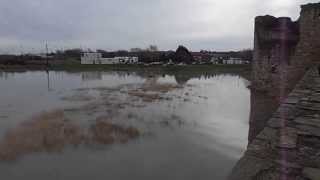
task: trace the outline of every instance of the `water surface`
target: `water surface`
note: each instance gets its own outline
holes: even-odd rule
[[[86,143],[76,146],[68,145],[59,150],[32,152],[16,155],[14,160],[0,160],[0,179],[50,179],[54,180],[61,179],[79,180],[92,179],[173,179],[177,180],[210,179],[225,179],[229,172],[245,151],[248,135],[248,125],[250,110],[250,92],[247,87],[249,82],[239,76],[226,74],[212,75],[207,74],[195,77],[178,74],[145,75],[125,72],[86,72],[74,73],[59,71],[53,72],[33,71],[18,73],[0,73],[0,143],[6,139],[6,134],[32,119],[36,114],[58,110],[75,124],[84,129],[89,129],[97,119],[103,119],[122,126],[137,128],[141,133],[139,137],[131,139],[125,143],[115,143],[107,145],[96,143]]]

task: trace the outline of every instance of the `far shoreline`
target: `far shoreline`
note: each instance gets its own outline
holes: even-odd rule
[[[142,72],[140,71],[151,73],[225,73],[240,74],[249,77],[251,72],[251,65],[247,64],[243,65],[236,65],[214,64],[190,65],[182,65],[184,66],[176,65],[165,66],[161,65],[152,65],[148,66],[142,65],[124,64],[106,65],[93,65],[71,64],[50,64],[49,66],[43,65],[30,65],[0,65],[0,72],[13,72],[36,71],[66,71],[70,72],[91,71],[113,71],[136,72]]]

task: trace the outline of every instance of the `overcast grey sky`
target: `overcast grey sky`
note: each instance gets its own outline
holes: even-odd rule
[[[252,47],[254,19],[255,16],[269,14],[277,16],[289,16],[296,20],[300,10],[299,5],[320,0],[0,0],[0,53],[28,51],[32,50],[39,51],[43,50],[44,42],[48,41],[50,49],[77,47],[96,49],[100,48],[108,50],[127,49],[134,47],[139,47],[143,48],[150,44],[156,44],[162,50],[175,49],[180,43],[195,51],[200,49],[221,50],[234,50]]]

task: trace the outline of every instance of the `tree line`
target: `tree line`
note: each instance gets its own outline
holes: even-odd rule
[[[71,60],[80,61],[82,53],[86,52],[97,52],[102,54],[102,57],[107,58],[120,57],[118,56],[138,57],[140,62],[148,63],[155,62],[168,62],[171,60],[177,62],[184,61],[181,59],[187,59],[188,63],[194,61],[192,52],[189,52],[188,49],[183,46],[179,46],[179,48],[175,51],[160,51],[156,45],[151,45],[145,48],[132,48],[128,50],[107,51],[102,49],[98,49],[95,51],[89,49],[84,51],[84,50],[79,48],[75,48],[63,50],[56,50],[55,52],[51,52],[46,56],[45,54],[41,56],[39,55],[28,54],[20,55],[0,55],[0,64],[25,64],[26,61],[38,61],[46,59],[47,57],[51,59],[49,60],[66,61]],[[239,51],[219,52],[202,50],[196,54],[203,56],[203,61],[209,61],[213,55],[218,56],[225,58],[233,57],[240,58],[251,61],[252,59],[252,54],[253,54],[251,49],[245,49],[243,50]]]

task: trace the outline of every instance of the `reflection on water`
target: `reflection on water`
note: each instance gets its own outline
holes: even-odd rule
[[[98,80],[102,80],[102,72],[96,71],[98,72],[85,72],[81,73],[82,79],[84,81]]]
[[[250,119],[249,134],[248,138],[249,142],[253,141],[256,136],[263,130],[267,122],[271,117],[272,115],[276,110],[278,106],[277,98],[268,96],[265,92],[261,92],[253,90],[251,92],[251,104]]]
[[[181,74],[177,73],[161,74],[145,72],[82,72],[78,73],[58,72],[43,72],[3,73],[0,77],[0,157],[0,178],[5,179],[76,179],[195,179],[225,179],[236,162],[242,155],[247,145],[249,115],[250,111],[250,91],[246,88],[249,84],[247,80],[235,75],[223,74]]]

